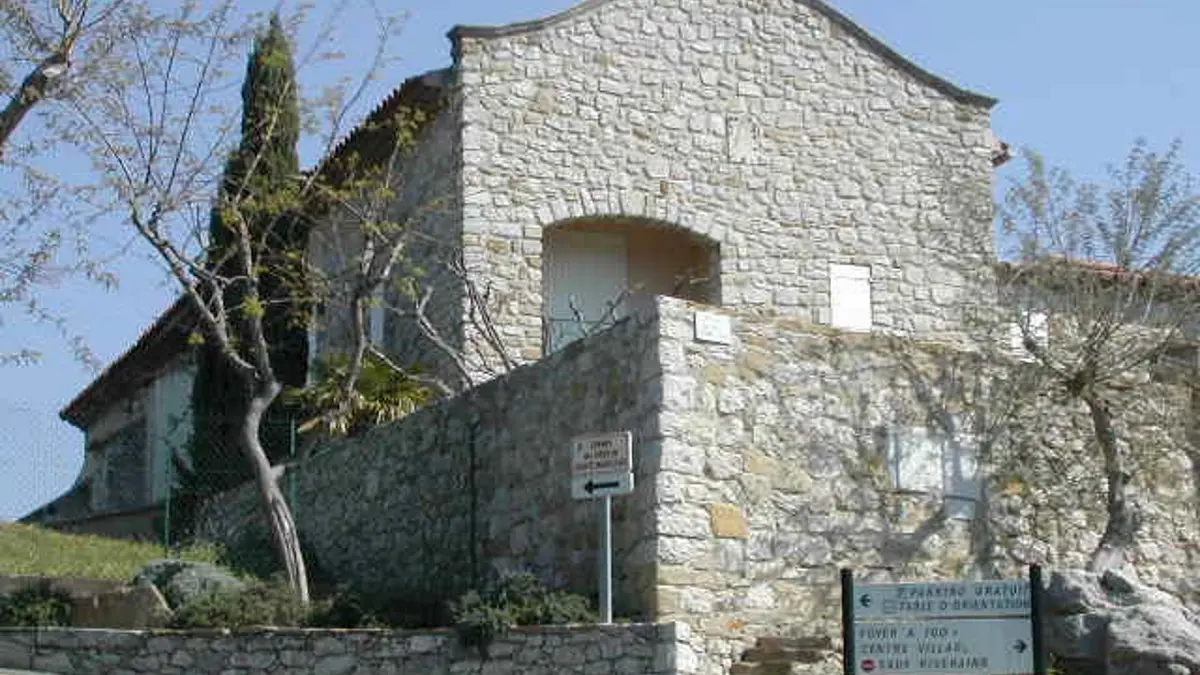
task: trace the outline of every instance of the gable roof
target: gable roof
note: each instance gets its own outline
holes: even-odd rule
[[[169,364],[188,350],[188,337],[198,324],[198,315],[189,297],[181,296],[142,333],[134,344],[110,364],[60,411],[60,418],[83,430],[104,410],[124,399],[152,380]]]
[[[337,142],[327,156],[313,169],[335,185],[344,180],[353,169],[346,164],[374,166],[387,160],[393,148],[392,136],[394,129],[390,124],[405,108],[427,112],[435,111],[445,101],[452,76],[451,68],[443,68],[424,72],[408,78],[392,91],[357,125],[341,140]]]
[[[989,109],[997,103],[997,99],[962,88],[936,75],[903,56],[860,26],[822,0],[793,0],[809,7],[824,16],[890,64],[955,101]],[[556,25],[598,9],[613,0],[585,0],[578,4],[544,18],[495,26],[460,25],[453,28],[448,35],[455,44],[455,52],[458,52],[458,41],[462,38],[496,38],[536,31]]]

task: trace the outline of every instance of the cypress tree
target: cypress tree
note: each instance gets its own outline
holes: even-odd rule
[[[207,265],[226,279],[244,275],[244,263],[237,251],[240,238],[232,221],[236,216],[249,224],[263,310],[263,324],[276,377],[285,388],[303,386],[307,375],[307,304],[296,298],[303,280],[301,260],[307,241],[306,221],[299,214],[298,199],[300,115],[291,46],[277,14],[254,43],[242,89],[243,107],[241,144],[228,161],[217,204],[210,217]],[[235,442],[250,399],[244,382],[213,345],[206,343],[197,350],[197,369],[192,396],[193,409],[192,474],[184,479],[183,493],[203,497],[250,480],[254,473]],[[287,455],[289,434],[288,411],[277,401],[264,419],[262,439],[271,460]],[[234,283],[223,288],[232,333],[237,337],[243,328],[245,285]],[[183,505],[184,525],[189,507]]]

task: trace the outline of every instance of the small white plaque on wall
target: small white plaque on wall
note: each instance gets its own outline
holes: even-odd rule
[[[705,342],[728,345],[733,342],[731,317],[725,315],[711,312],[697,311],[694,315],[694,328],[695,340]]]

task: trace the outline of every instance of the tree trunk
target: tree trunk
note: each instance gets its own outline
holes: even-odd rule
[[[266,515],[273,543],[284,564],[289,584],[299,600],[306,605],[309,601],[308,579],[297,530],[292,513],[277,483],[269,460],[261,442],[259,434],[262,420],[268,407],[281,390],[279,384],[272,384],[255,393],[250,402],[241,432],[241,443],[248,459],[252,464],[258,486],[262,506]]]
[[[1100,541],[1092,555],[1088,567],[1091,571],[1101,572],[1121,567],[1127,563],[1127,552],[1134,545],[1140,524],[1136,508],[1130,498],[1131,474],[1113,424],[1113,417],[1110,405],[1104,397],[1094,392],[1086,392],[1083,396],[1092,420],[1094,434],[1103,457],[1106,485],[1106,500],[1107,522]]]
[[[1190,414],[1186,416],[1187,424],[1187,450],[1192,466],[1194,500],[1197,516],[1200,516],[1200,385],[1195,383],[1200,379],[1200,371],[1193,370],[1193,376],[1191,381],[1190,404]]]

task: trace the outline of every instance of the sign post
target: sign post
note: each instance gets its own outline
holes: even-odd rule
[[[599,499],[601,514],[600,549],[598,553],[598,577],[601,623],[612,624],[612,555],[611,496],[629,494],[634,490],[634,480],[632,470],[632,433],[627,431],[613,433],[580,436],[572,439],[572,496],[576,499]]]
[[[1034,565],[1027,580],[909,582],[886,584],[856,584],[850,569],[841,570],[844,665],[844,675],[927,675],[939,673],[962,675],[1046,675],[1041,629],[1041,570]]]

